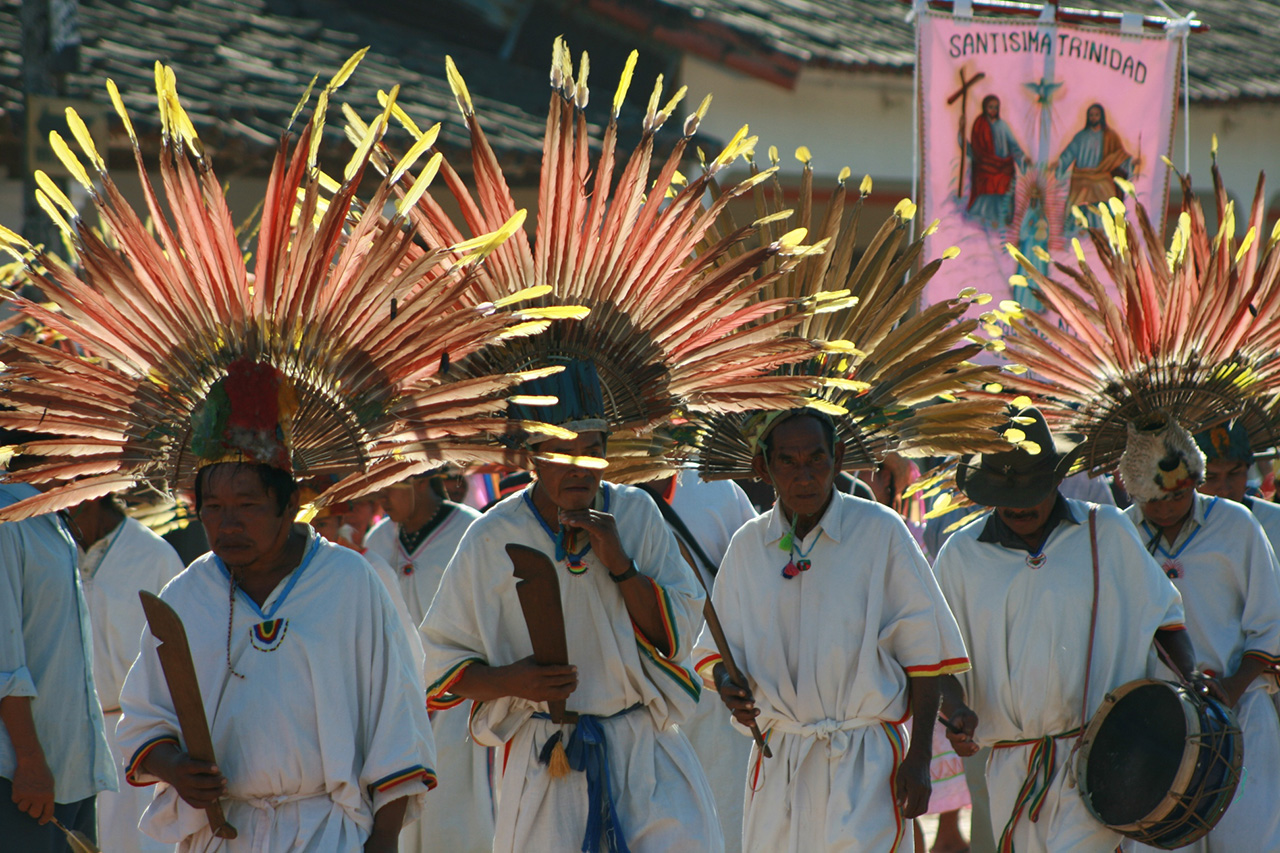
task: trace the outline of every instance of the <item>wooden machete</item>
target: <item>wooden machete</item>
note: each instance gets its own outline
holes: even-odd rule
[[[540,665],[565,665],[569,664],[563,611],[555,566],[546,555],[534,548],[514,543],[505,546],[517,579],[516,589],[528,630],[535,660]],[[548,713],[553,723],[559,724],[576,722],[578,714],[566,711],[566,702],[562,700],[548,701]]]
[[[146,591],[138,592],[152,634],[160,643],[156,649],[179,723],[186,751],[191,758],[211,763],[216,762],[205,712],[184,626],[176,612],[158,597]],[[213,836],[232,840],[237,837],[237,830],[226,821],[219,802],[205,809]]]

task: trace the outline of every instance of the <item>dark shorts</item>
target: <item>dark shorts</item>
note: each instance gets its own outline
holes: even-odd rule
[[[67,853],[70,848],[62,831],[51,822],[43,826],[39,825],[35,819],[18,809],[12,798],[12,782],[0,776],[0,853]],[[65,804],[55,803],[54,817],[67,828],[80,831],[96,843],[96,820],[95,797],[90,797],[81,801]]]

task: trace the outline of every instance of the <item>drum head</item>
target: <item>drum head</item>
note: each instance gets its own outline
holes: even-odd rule
[[[1081,759],[1084,766],[1082,788],[1086,791],[1095,815],[1108,826],[1123,826],[1141,821],[1154,811],[1171,789],[1182,762],[1187,732],[1187,722],[1183,707],[1176,694],[1160,682],[1148,682],[1130,690],[1108,709]]]

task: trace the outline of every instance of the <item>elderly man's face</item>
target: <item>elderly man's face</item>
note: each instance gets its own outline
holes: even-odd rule
[[[995,507],[995,511],[1000,518],[1012,532],[1021,537],[1034,537],[1045,525],[1057,499],[1058,494],[1055,489],[1049,496],[1034,506],[1025,508]]]
[[[535,459],[534,470],[539,487],[557,508],[568,510],[583,510],[592,506],[599,489],[604,472],[599,469]],[[539,443],[536,448],[536,454],[556,454],[568,457],[590,457],[603,458],[606,451],[606,438],[602,431],[584,431],[573,439],[552,439]]]
[[[284,512],[280,511],[275,493],[265,486],[262,478],[253,466],[236,463],[219,463],[202,471],[200,518],[213,552],[230,568],[251,571],[270,567],[265,562],[284,548],[298,509],[299,498],[295,491]]]

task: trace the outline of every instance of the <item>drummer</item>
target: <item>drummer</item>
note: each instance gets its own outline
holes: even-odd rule
[[[1108,690],[1151,674],[1153,639],[1199,684],[1205,679],[1193,669],[1194,654],[1184,626],[1181,598],[1118,509],[1065,499],[1057,489],[1070,463],[1070,447],[1054,440],[1040,411],[1030,407],[1015,413],[1026,438],[1016,449],[961,458],[956,484],[972,502],[995,509],[949,537],[933,566],[969,649],[973,670],[942,679],[942,712],[956,731],[948,735],[961,756],[974,753],[980,745],[994,748],[986,771],[993,828],[1002,850],[1112,853],[1123,838],[1090,816],[1066,766],[1075,750],[1083,721],[1092,716]],[[1095,526],[1097,545],[1097,584],[1091,546]]]
[[[1280,851],[1280,810],[1275,807],[1280,784],[1280,724],[1268,693],[1275,691],[1275,679],[1258,677],[1280,661],[1280,579],[1273,550],[1257,520],[1247,508],[1233,501],[1195,491],[1205,477],[1206,457],[1184,429],[1170,418],[1159,431],[1131,430],[1119,471],[1135,504],[1125,511],[1144,543],[1183,596],[1188,632],[1196,650],[1196,665],[1219,682],[1228,703],[1234,707],[1243,733],[1245,773],[1232,804],[1212,832],[1197,844],[1204,851]]]

